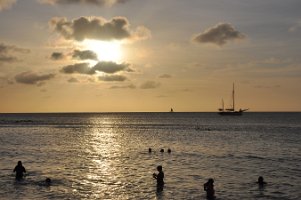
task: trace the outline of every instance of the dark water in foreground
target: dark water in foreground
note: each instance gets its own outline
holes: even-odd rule
[[[210,177],[214,178],[217,199],[233,200],[266,199],[297,200],[301,198],[301,113],[247,113],[243,116],[238,117],[220,116],[215,113],[98,113],[92,114],[79,113],[75,114],[0,114],[0,199],[133,199],[206,199],[203,189],[203,183]],[[156,182],[152,177],[157,165],[162,165],[164,170],[166,183],[163,192],[156,192]],[[22,161],[28,172],[26,178],[20,182],[16,182],[12,171],[18,160]],[[265,188],[259,189],[256,183],[258,175],[263,175],[268,184]],[[50,187],[46,187],[40,182],[49,177],[54,181]],[[158,152],[162,148],[171,148],[172,154]],[[153,149],[154,153],[148,154],[149,146]]]

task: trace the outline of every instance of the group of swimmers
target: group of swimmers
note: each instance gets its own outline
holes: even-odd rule
[[[209,178],[207,182],[203,185],[204,190],[206,193],[206,198],[210,200],[215,199],[214,181],[212,178]],[[164,174],[163,169],[161,165],[160,164],[157,168],[158,174],[154,173],[153,174],[153,178],[157,180],[157,187],[158,191],[162,191],[163,190],[164,182]],[[257,184],[261,187],[265,186],[267,184],[262,176],[259,176],[258,179]],[[149,153],[153,152],[152,151],[151,147],[150,149],[149,147]],[[163,153],[165,149],[161,149],[160,152]],[[168,149],[168,153],[171,153],[171,149]]]
[[[164,153],[164,149],[163,148],[159,150],[161,151],[159,152]],[[171,153],[171,149],[169,147],[167,151],[169,153]],[[151,147],[150,149],[149,147],[148,152],[151,153],[152,151]]]
[[[204,191],[206,192],[206,196],[208,200],[212,200],[215,199],[214,181],[212,178],[209,178],[207,182],[203,184]],[[163,190],[164,182],[164,174],[163,169],[161,165],[160,164],[157,168],[158,174],[154,173],[153,174],[153,178],[157,180],[157,189],[158,191],[162,191]],[[262,176],[259,176],[258,179],[257,184],[260,186],[258,187],[262,187],[267,184]]]
[[[160,164],[157,168],[158,173],[153,173],[153,178],[156,179],[157,183],[157,191],[161,191],[163,190],[164,182],[164,175],[163,168]],[[214,180],[211,178],[209,178],[207,182],[203,185],[204,189],[206,192],[207,199],[215,199]],[[19,181],[22,180],[26,171],[25,167],[23,166],[21,161],[18,161],[18,162],[13,171],[14,172],[16,173],[15,179]],[[258,179],[257,184],[261,187],[262,187],[267,184],[262,176],[259,176]],[[46,178],[45,180],[45,184],[46,186],[50,186],[51,182],[51,179],[50,178]],[[153,149],[149,148],[149,152],[152,152],[152,150]],[[171,153],[171,151],[172,150],[168,149],[168,153]],[[161,149],[160,152],[164,152],[164,149]]]
[[[18,161],[18,162],[13,171],[14,172],[16,173],[15,177],[17,181],[21,181],[24,177],[25,173],[26,175],[26,170],[24,166],[23,166],[21,161]],[[46,178],[45,180],[45,184],[46,186],[50,186],[51,184],[51,180],[50,178]]]

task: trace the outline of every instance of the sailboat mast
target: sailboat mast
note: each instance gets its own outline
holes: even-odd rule
[[[233,84],[233,88],[232,95],[232,99],[233,103],[232,101],[233,105],[233,111],[235,111],[235,95],[234,86],[234,82]]]

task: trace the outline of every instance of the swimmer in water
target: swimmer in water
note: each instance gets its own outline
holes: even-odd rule
[[[46,178],[45,180],[45,184],[46,186],[50,186],[51,184],[51,179],[50,178]]]
[[[214,184],[213,186],[214,181],[211,177],[204,185],[204,191],[206,191],[207,195],[207,199],[215,199],[214,193],[215,195]]]
[[[261,175],[260,177],[259,175],[258,180],[257,182],[260,187],[262,187],[266,185],[268,183],[265,182],[263,177]]]
[[[21,161],[18,161],[18,163],[15,167],[13,171],[14,172],[16,172],[16,177],[15,175],[16,180],[22,180],[24,175],[23,173],[26,173],[26,170],[24,166],[23,166]]]
[[[157,180],[157,186],[159,187],[163,187],[164,185],[164,173],[161,165],[159,166],[157,166],[157,171],[159,172],[158,174],[154,173],[153,174],[153,178]]]

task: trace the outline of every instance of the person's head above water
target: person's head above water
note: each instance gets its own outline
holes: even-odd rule
[[[265,181],[264,183],[264,178],[261,176],[259,176],[258,179],[258,184],[263,185],[267,183]]]
[[[209,178],[208,181],[209,184],[213,184],[214,182],[215,181],[211,178]]]

